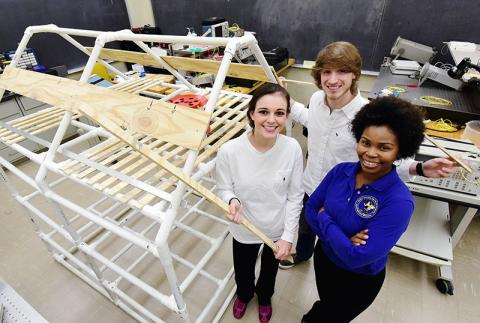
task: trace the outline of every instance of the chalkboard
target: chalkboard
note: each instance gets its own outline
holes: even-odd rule
[[[363,70],[378,70],[384,56],[388,56],[391,48],[397,36],[441,49],[441,42],[453,40],[480,42],[476,22],[480,16],[480,6],[475,1],[465,0],[424,0],[420,1],[408,0],[240,0],[207,0],[197,1],[179,0],[173,1],[151,0],[156,23],[166,34],[186,35],[186,27],[195,27],[197,33],[201,33],[201,20],[214,16],[226,18],[230,24],[237,23],[246,30],[255,32],[261,49],[265,51],[280,46],[288,48],[290,55],[299,61],[315,60],[318,50],[330,42],[340,40],[349,41],[358,47],[363,59]]]
[[[378,44],[378,48],[372,61],[377,67],[381,62],[383,57],[388,55],[393,44],[397,36],[423,44],[437,49],[438,53],[433,60],[447,63],[453,63],[447,49],[442,42],[455,41],[464,41],[480,43],[480,36],[478,23],[480,15],[480,4],[478,1],[464,0],[425,0],[421,1],[409,0],[392,0],[387,2],[381,28],[382,31],[379,37]]]
[[[130,28],[126,6],[124,1],[110,0],[83,0],[79,1],[63,0],[1,0],[0,20],[0,53],[16,49],[22,37],[26,27],[37,25],[54,24],[59,27],[106,31],[113,31]],[[33,36],[27,46],[35,50],[40,64],[49,67],[61,65],[67,65],[68,70],[85,65],[88,57],[58,35],[47,33],[41,33]],[[84,45],[94,46],[94,39],[82,37],[73,37]]]

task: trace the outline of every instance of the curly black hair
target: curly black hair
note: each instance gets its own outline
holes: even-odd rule
[[[370,126],[386,126],[391,129],[396,136],[399,143],[399,150],[397,158],[402,159],[408,157],[412,157],[418,150],[424,138],[424,133],[425,127],[423,122],[424,114],[420,108],[413,105],[409,102],[392,96],[388,96],[373,99],[359,111],[351,123],[351,130],[358,143],[365,129]]]

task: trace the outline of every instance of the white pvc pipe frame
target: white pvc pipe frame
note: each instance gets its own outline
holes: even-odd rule
[[[57,251],[58,253],[53,255],[56,260],[71,270],[105,296],[110,298],[105,290],[107,286],[112,293],[112,291],[150,320],[161,322],[153,314],[119,290],[113,282],[96,282],[93,271],[70,252],[60,248],[50,237],[53,233],[47,234],[39,231],[33,216],[29,217],[41,239],[46,243],[50,252]],[[141,236],[136,235],[112,224],[90,210],[91,206],[85,209],[69,201],[52,191],[47,191],[46,196],[96,224],[108,230],[107,234],[113,233],[149,252],[155,247],[154,242],[146,240]],[[215,295],[199,316],[196,322],[201,322],[211,309],[213,304],[232,276],[232,270],[222,279],[215,279],[211,276],[203,272],[202,267],[210,258],[224,240],[228,233],[227,230],[217,238],[203,239],[212,244],[214,248],[210,248],[197,266],[191,266],[177,256],[173,258],[193,269],[181,286],[182,293],[199,273],[208,278],[218,285]],[[18,193],[14,192],[7,180],[7,185],[18,202],[34,215],[52,228],[64,238],[73,244],[74,242],[70,234],[64,228],[53,221],[46,215],[32,205],[29,201],[40,192],[36,182],[7,161],[0,157],[0,163],[22,180],[36,189],[37,191],[25,197],[21,197]],[[140,288],[172,310],[177,311],[177,306],[172,297],[164,296],[133,276],[129,272],[133,270],[133,265],[125,271],[120,268],[111,261],[103,257],[85,244],[81,243],[78,248],[92,256],[106,267],[113,270],[123,278]],[[140,321],[138,314],[129,309],[128,305],[116,300],[115,304]],[[213,162],[209,162],[200,172],[195,174],[195,178],[202,176],[213,168]],[[183,229],[192,233],[201,238],[203,234],[183,225]],[[63,259],[67,258],[79,267],[83,269],[83,273]],[[193,212],[204,199],[201,199],[184,217]],[[62,178],[53,184],[61,183],[66,178]],[[218,222],[225,222],[221,218]],[[158,218],[158,212],[155,212]]]
[[[41,192],[53,203],[69,208],[93,222],[157,256],[163,263],[168,280],[171,286],[174,301],[150,290],[148,285],[144,286],[141,281],[137,282],[141,287],[168,307],[176,311],[186,321],[190,321],[181,292],[191,283],[198,273],[202,273],[202,267],[220,246],[219,241],[213,241],[213,246],[188,277],[181,288],[177,285],[177,280],[172,263],[172,255],[168,248],[167,239],[173,225],[187,186],[181,181],[172,195],[170,207],[166,212],[161,212],[162,216],[158,218],[158,211],[147,208],[145,214],[151,218],[161,219],[161,225],[154,243],[146,241],[128,231],[122,229],[69,201],[52,191],[45,180],[48,169],[61,174],[53,161],[57,151],[61,151],[60,143],[64,136],[67,128],[72,121],[72,116],[71,112],[66,112],[57,132],[44,158],[36,158],[28,151],[19,145],[14,145],[16,150],[22,151],[33,160],[40,163],[40,168],[33,182],[1,157],[0,162],[18,176]],[[70,36],[77,36],[96,37],[96,42],[80,79],[83,84],[87,82],[96,61],[102,64],[115,73],[125,77],[122,73],[98,57],[106,43],[118,40],[129,40],[134,42],[156,61],[184,83],[186,88],[197,92],[199,90],[168,65],[162,58],[157,56],[142,42],[161,42],[221,46],[225,46],[224,57],[220,65],[205,111],[212,112],[222,88],[228,69],[236,51],[241,47],[249,47],[271,81],[277,82],[264,57],[253,35],[248,33],[244,37],[234,38],[220,38],[181,36],[147,35],[134,34],[127,30],[116,32],[106,32],[60,28],[54,25],[28,27],[17,49],[11,64],[15,66],[33,34],[45,32],[58,34],[84,53],[89,54],[86,48]],[[92,248],[80,241],[72,241],[90,259],[95,259],[132,282],[135,278],[99,254]],[[96,288],[118,305],[120,301],[118,296],[125,300],[129,297],[117,291],[111,286],[104,286],[101,290],[100,285]],[[183,170],[186,175],[191,175],[198,152],[190,150]],[[128,303],[151,319],[153,314],[148,312],[140,305],[129,299]],[[91,267],[94,274],[92,278],[103,284],[104,280],[100,275],[99,269]],[[122,308],[136,318],[140,318],[124,303]],[[31,206],[20,198],[16,199],[32,212]],[[227,280],[231,278],[231,273],[221,282],[221,286],[225,287]],[[58,226],[54,228],[65,237],[72,233],[62,232]],[[69,157],[86,162],[77,156],[70,153]],[[60,218],[64,218],[62,210],[58,208]],[[200,319],[206,315],[206,308],[202,313]],[[48,241],[43,234],[41,240]],[[4,93],[3,88],[0,92],[0,98]],[[49,250],[54,246],[50,243]],[[68,230],[69,223],[65,223]],[[98,166],[91,162],[93,167]],[[110,169],[104,169],[109,173]],[[208,308],[212,306],[210,301]]]

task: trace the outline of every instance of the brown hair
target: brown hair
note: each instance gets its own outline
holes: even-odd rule
[[[322,49],[319,52],[313,68],[311,74],[315,81],[318,88],[322,89],[321,82],[321,73],[322,69],[329,68],[343,69],[354,74],[356,76],[352,81],[350,91],[354,96],[357,92],[357,83],[360,77],[361,73],[362,60],[358,50],[353,44],[343,41],[340,41],[331,43]]]
[[[286,89],[278,84],[272,83],[266,83],[257,89],[254,93],[250,101],[249,100],[249,105],[247,113],[248,120],[251,127],[254,128],[254,122],[249,114],[254,113],[256,105],[259,99],[266,95],[277,93],[279,93],[283,95],[287,103],[287,114],[289,114],[291,109],[290,104],[290,96]]]

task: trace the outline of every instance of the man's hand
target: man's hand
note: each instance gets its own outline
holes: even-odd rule
[[[226,215],[229,220],[235,223],[240,224],[243,218],[243,210],[239,201],[235,198],[230,201],[229,207],[229,211]]]
[[[368,229],[364,229],[353,236],[349,239],[351,240],[353,245],[357,246],[364,245],[366,244],[366,240],[370,237],[366,234],[368,233]]]
[[[455,168],[459,166],[457,163],[449,158],[433,158],[423,163],[423,171],[426,177],[433,178],[445,177],[449,177],[454,172]]]
[[[275,258],[279,260],[284,260],[289,256],[291,251],[292,243],[289,242],[284,240],[279,240],[275,243],[277,247],[277,251],[275,253]]]
[[[279,83],[278,84],[284,88],[284,89],[288,91],[287,81],[286,83],[285,80],[286,78],[282,76],[279,76],[278,79]],[[296,103],[295,102],[291,96],[290,98],[290,106],[292,106]]]
[[[285,80],[286,78],[282,76],[280,76],[278,77],[279,85],[281,86],[286,90],[288,89],[287,82],[285,82]]]

